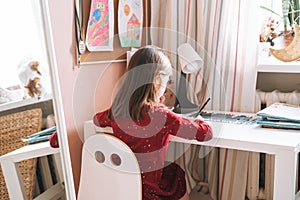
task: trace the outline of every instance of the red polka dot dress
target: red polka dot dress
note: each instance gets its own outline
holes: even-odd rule
[[[179,199],[185,194],[186,190],[185,173],[177,164],[173,163],[166,164],[165,161],[170,135],[175,135],[187,139],[194,139],[200,141],[206,141],[211,139],[213,135],[211,127],[205,122],[199,119],[193,121],[179,116],[162,105],[156,105],[151,107],[145,107],[142,113],[143,120],[139,121],[132,121],[132,119],[126,118],[120,118],[112,120],[108,119],[108,114],[109,110],[97,113],[94,117],[94,123],[98,126],[104,127],[109,126],[113,129],[114,135],[126,143],[136,155],[141,171],[142,180],[143,200],[174,200]]]

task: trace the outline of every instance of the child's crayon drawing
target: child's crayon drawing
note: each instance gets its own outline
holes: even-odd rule
[[[113,6],[112,1],[106,0],[92,0],[89,19],[88,22],[86,40],[86,44],[89,51],[99,51],[112,50],[113,34],[113,14],[112,9],[113,11]]]
[[[137,47],[141,46],[142,31],[143,11],[143,7],[142,0],[119,0],[118,21],[118,26],[119,36],[122,48],[123,47]]]

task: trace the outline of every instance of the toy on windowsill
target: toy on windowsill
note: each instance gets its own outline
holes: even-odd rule
[[[27,83],[27,85],[23,86],[27,89],[28,93],[27,93],[30,97],[34,97],[36,96],[39,100],[41,97],[42,91],[42,87],[40,78],[38,77],[34,77],[33,79],[29,79]]]
[[[283,23],[283,31],[277,35],[278,40],[280,45],[285,45],[282,47],[274,47],[269,49],[271,54],[276,58],[281,61],[288,62],[294,61],[300,59],[300,31],[299,27],[300,19],[299,0],[282,0],[282,15],[271,9],[261,5],[261,8],[269,12],[274,16],[278,16]],[[275,26],[272,26],[273,21],[271,20],[270,30],[267,35],[270,35],[270,33],[273,33],[276,28]],[[272,38],[273,45],[271,44],[273,47],[276,42],[274,42]],[[293,30],[289,30],[292,26]]]
[[[270,51],[273,56],[278,59],[285,62],[289,62],[294,61],[300,59],[300,26],[296,24],[294,24],[294,37],[292,41],[287,47],[280,49],[276,49],[270,48]]]
[[[278,33],[275,32],[275,29],[278,27],[279,23],[278,21],[270,17],[263,23],[262,29],[261,27],[260,38],[260,42],[269,42],[271,46],[274,46],[274,42],[273,40],[278,37]]]
[[[19,72],[19,78],[21,82],[21,86],[25,88],[26,92],[25,93],[24,99],[30,97],[35,97],[39,99],[46,94],[46,90],[43,86],[42,79],[42,75],[40,71],[39,70],[39,61],[30,59],[32,60],[30,60],[25,62],[20,65]]]

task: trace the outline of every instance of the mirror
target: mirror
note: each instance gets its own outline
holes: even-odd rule
[[[49,192],[50,196],[45,196],[45,191],[52,188],[58,192],[57,188],[51,187],[60,182],[63,195],[59,199],[76,199],[75,194],[66,129],[59,84],[55,52],[52,35],[50,16],[48,5],[48,0],[18,0],[13,2],[7,1],[1,1],[1,20],[1,24],[3,28],[0,34],[2,41],[1,53],[3,61],[0,71],[0,120],[8,115],[11,120],[13,116],[21,117],[20,112],[31,110],[38,108],[43,112],[39,121],[37,132],[54,127],[58,133],[59,148],[49,148],[49,145],[44,147],[42,142],[33,142],[27,145],[29,136],[23,139],[24,144],[10,148],[4,153],[1,152],[1,166],[3,171],[10,179],[15,176],[17,180],[5,180],[9,188],[14,190],[8,194],[15,196],[8,199],[27,199],[26,195],[17,193],[25,193],[30,188],[30,199],[44,195],[42,199],[49,199],[52,192]],[[34,175],[31,175],[32,185],[27,185],[21,186],[8,184],[19,180],[19,172],[13,170],[18,167],[21,168],[21,161],[9,168],[4,169],[3,164],[8,162],[3,157],[10,152],[15,152],[16,155],[21,153],[13,150],[26,147],[30,147],[22,152],[22,156],[29,158],[38,154],[49,151],[49,155],[37,157],[35,163],[31,163],[34,170]],[[1,127],[6,130],[1,130],[0,134],[7,133],[9,123],[0,121]],[[21,140],[19,133],[14,133],[18,140]],[[1,144],[1,150],[2,152],[4,144],[2,139]],[[1,180],[0,187],[5,187]],[[18,155],[16,161],[22,157]],[[9,139],[14,137],[9,135]],[[47,175],[43,174],[47,170]]]

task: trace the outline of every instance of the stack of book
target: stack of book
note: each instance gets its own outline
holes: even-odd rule
[[[259,120],[257,120],[257,123],[261,125],[263,127],[282,128],[291,129],[300,129],[300,106],[298,105],[294,105],[283,103],[275,103],[273,104],[258,112],[257,111],[257,116],[259,116],[262,118]]]
[[[32,144],[41,142],[48,141],[50,137],[56,130],[56,126],[54,126],[49,128],[48,128],[36,133],[34,133],[30,135],[26,138],[22,138],[23,143],[24,142],[28,142],[28,144]]]

